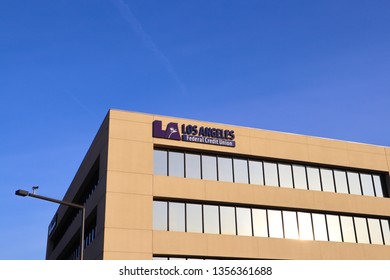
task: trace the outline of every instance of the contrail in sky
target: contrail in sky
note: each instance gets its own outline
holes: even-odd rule
[[[146,48],[149,49],[164,66],[168,72],[178,85],[180,89],[181,93],[186,94],[187,92],[186,88],[173,68],[172,64],[169,60],[164,54],[157,46],[154,42],[150,35],[143,29],[141,24],[132,12],[127,4],[122,0],[112,0],[119,10],[123,18],[130,24],[134,31],[141,39]]]

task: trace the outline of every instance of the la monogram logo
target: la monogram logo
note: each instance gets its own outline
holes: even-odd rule
[[[178,124],[172,122],[168,123],[165,130],[162,129],[162,121],[156,120],[153,123],[153,137],[156,138],[162,138],[176,140],[181,140],[179,131],[178,126]]]

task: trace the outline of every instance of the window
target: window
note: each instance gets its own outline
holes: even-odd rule
[[[265,185],[270,186],[279,186],[278,180],[277,165],[278,164],[274,163],[264,162],[264,171],[265,181]]]
[[[307,185],[306,170],[305,166],[297,165],[293,165],[293,172],[294,182],[295,188],[300,189],[307,189]]]
[[[238,183],[241,183],[248,184],[248,164],[247,160],[239,159],[233,159],[234,173],[234,181]]]
[[[204,216],[204,232],[206,233],[210,233],[219,234],[219,215],[218,206],[212,205],[205,205],[203,206]]]
[[[234,207],[225,206],[221,206],[220,209],[221,229],[221,234],[225,234],[236,235],[235,213],[235,211]]]
[[[335,192],[334,181],[333,177],[333,173],[331,169],[325,169],[321,168],[320,173],[321,171],[321,176],[323,191],[331,192]]]
[[[264,185],[263,174],[263,169],[262,162],[249,160],[248,164],[249,164],[250,183],[250,184],[263,185]]]
[[[280,181],[280,186],[289,188],[293,188],[293,184],[292,173],[291,165],[285,164],[278,164]]]
[[[327,233],[327,229],[325,215],[323,214],[319,214],[313,213],[312,216],[313,222],[314,236],[314,240],[327,241],[328,239]]]
[[[217,180],[217,172],[216,157],[214,156],[208,156],[202,155],[202,171],[203,179],[210,180]]]
[[[184,203],[169,202],[169,210],[168,208],[169,214],[169,230],[172,231],[177,231],[184,232],[185,230],[185,212]]]
[[[350,193],[351,194],[361,195],[361,189],[360,185],[359,174],[355,172],[347,172],[348,181],[349,185]]]
[[[186,177],[188,178],[201,179],[201,170],[200,155],[195,154],[191,154],[187,153],[185,156],[186,162]]]
[[[373,185],[372,178],[370,174],[360,174],[361,180],[362,185],[363,195],[372,196],[374,196],[374,190]]]
[[[282,215],[280,210],[267,210],[268,214],[269,235],[269,237],[282,238],[283,238],[283,230]]]
[[[218,158],[218,180],[221,181],[229,182],[233,182],[233,171],[232,160],[231,158],[219,157]]]
[[[308,180],[309,190],[314,190],[321,191],[321,186],[319,170],[318,168],[308,167],[307,168],[307,172]]]
[[[167,223],[168,220],[167,215],[167,202],[158,201],[154,201],[153,204],[153,229],[158,230],[168,230]]]
[[[251,213],[250,208],[244,208],[238,207],[236,208],[237,222],[237,231],[238,235],[245,236],[252,236],[252,228]]]
[[[353,218],[352,217],[344,216],[340,216],[341,225],[342,231],[343,241],[346,242],[351,242],[356,243],[355,234],[353,222]]]
[[[381,222],[382,229],[384,242],[386,245],[390,245],[390,228],[389,221],[387,220],[382,219]]]
[[[379,219],[375,219],[369,218],[367,220],[372,245],[373,244],[378,244],[382,245],[383,243],[381,228]]]
[[[329,241],[333,241],[340,242],[342,241],[342,236],[341,232],[340,221],[339,216],[335,215],[331,215],[327,214],[326,217],[328,229],[329,237]]]
[[[299,234],[299,238],[302,240],[313,240],[313,230],[312,226],[311,217],[310,213],[302,212],[298,212],[298,216]]]
[[[284,237],[287,238],[294,239],[298,239],[299,237],[298,233],[297,220],[297,215],[295,211],[282,211],[283,215],[284,233]]]
[[[172,176],[180,177],[184,177],[184,153],[178,152],[169,152],[169,175]]]
[[[382,187],[380,176],[376,175],[373,175],[373,179],[374,183],[375,193],[377,197],[384,197]]]
[[[368,231],[366,218],[354,217],[354,220],[356,232],[357,241],[358,243],[362,243],[369,244],[370,243]]]
[[[198,204],[194,204],[188,203],[186,204],[187,230],[189,232],[195,232],[201,233],[203,232],[202,225],[203,218],[202,215],[202,205]]]
[[[347,183],[346,172],[337,170],[334,171],[336,186],[336,192],[348,194],[348,187]]]
[[[264,237],[268,237],[268,230],[267,215],[267,211],[264,209],[252,209],[253,225],[254,236]]]
[[[167,172],[168,168],[167,167],[167,151],[158,150],[154,150],[154,174],[159,175],[167,176],[168,175]]]

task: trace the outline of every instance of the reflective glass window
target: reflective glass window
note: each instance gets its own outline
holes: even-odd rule
[[[361,180],[362,185],[363,195],[372,196],[374,196],[374,189],[371,175],[369,174],[360,174]]]
[[[355,236],[355,232],[354,228],[353,221],[352,217],[346,216],[340,216],[341,225],[342,229],[343,241],[346,242],[351,242],[355,243],[356,241]]]
[[[158,201],[154,201],[153,204],[153,229],[156,230],[167,230],[167,220],[168,222],[167,213],[167,202]]]
[[[243,183],[248,184],[248,164],[247,160],[239,159],[233,159],[234,173],[234,181],[238,183]]]
[[[299,238],[302,240],[313,240],[313,231],[311,217],[310,213],[300,212],[298,212],[298,216],[299,234]]]
[[[201,179],[201,172],[200,155],[196,154],[189,154],[188,152],[185,156],[185,162],[186,178],[190,178]]]
[[[357,241],[358,243],[362,243],[369,244],[370,243],[368,231],[366,218],[354,217],[355,228],[356,232]]]
[[[219,157],[218,158],[218,180],[221,181],[229,182],[233,182],[233,171],[232,160],[231,158]]]
[[[278,164],[279,171],[280,185],[282,187],[294,188],[293,187],[292,170],[291,165],[285,164]]]
[[[184,176],[184,153],[178,152],[169,152],[169,176],[185,177]]]
[[[306,170],[305,166],[297,165],[293,165],[293,170],[294,184],[295,188],[300,189],[307,189],[307,185]]]
[[[326,216],[328,232],[329,234],[329,241],[333,241],[340,242],[342,241],[342,237],[340,223],[339,216],[335,215],[329,215],[327,214]]]
[[[250,183],[251,184],[264,185],[263,174],[263,168],[262,163],[263,162],[250,160],[248,161],[249,165]]]
[[[204,233],[210,233],[219,234],[219,213],[218,206],[212,205],[205,205],[203,206],[204,216]]]
[[[316,190],[321,191],[321,186],[319,170],[318,168],[308,167],[307,168],[307,172],[308,180],[309,190]]]
[[[198,204],[194,204],[188,203],[186,204],[187,228],[187,232],[193,232],[202,233],[202,205]]]
[[[384,197],[383,192],[380,176],[376,175],[373,175],[373,179],[374,183],[375,193],[377,197]]]
[[[319,214],[313,213],[312,216],[313,222],[314,236],[314,240],[327,241],[328,239],[327,233],[327,229],[325,215],[323,214]]]
[[[203,179],[210,180],[217,180],[217,166],[216,157],[214,156],[210,156],[202,155],[202,175]]]
[[[252,209],[252,214],[253,226],[254,236],[264,237],[268,237],[268,229],[267,218],[267,214],[266,210],[262,209]]]
[[[277,164],[275,163],[264,162],[264,169],[265,185],[270,186],[279,186],[278,181]]]
[[[369,230],[371,242],[373,244],[378,244],[382,245],[383,243],[381,228],[379,219],[375,219],[369,218],[367,219],[368,223]]]
[[[169,202],[169,206],[168,210],[169,214],[169,230],[172,231],[179,231],[184,232],[185,230],[185,207],[184,203]]]
[[[234,207],[222,206],[220,206],[220,210],[221,230],[221,234],[225,234],[236,235],[236,230],[235,215],[235,211]]]
[[[383,236],[385,244],[386,245],[390,245],[390,228],[389,221],[384,219],[382,219],[381,222]]]
[[[298,234],[297,215],[295,211],[283,211],[283,217],[284,233],[284,237],[286,238],[293,239],[297,239],[299,238]]]
[[[167,151],[158,150],[154,150],[154,174],[156,175],[160,175],[167,176],[167,155]]]
[[[269,234],[270,237],[283,238],[283,232],[282,215],[281,211],[277,210],[267,210],[268,214],[268,218]]]
[[[360,183],[359,174],[355,172],[347,172],[348,181],[350,193],[351,194],[361,195],[362,194],[361,191]]]
[[[249,208],[244,208],[238,207],[236,208],[237,222],[237,229],[238,235],[245,236],[252,236],[252,229],[251,212]]]
[[[334,181],[333,176],[333,172],[331,169],[327,169],[321,168],[320,170],[321,174],[321,178],[322,182],[323,191],[331,192],[335,192]]]
[[[347,183],[346,172],[345,171],[335,170],[334,172],[336,187],[336,192],[339,193],[344,193],[348,194],[348,187]]]

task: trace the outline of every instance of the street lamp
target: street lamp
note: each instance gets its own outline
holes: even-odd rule
[[[19,190],[15,191],[15,195],[21,196],[25,197],[28,196],[43,200],[49,201],[55,203],[60,204],[79,209],[82,211],[82,220],[81,231],[80,250],[80,260],[83,260],[84,250],[84,237],[85,217],[85,207],[82,205],[76,204],[69,202],[55,199],[43,196],[28,192],[29,191],[19,189]],[[34,186],[33,189],[34,191],[38,188]]]

